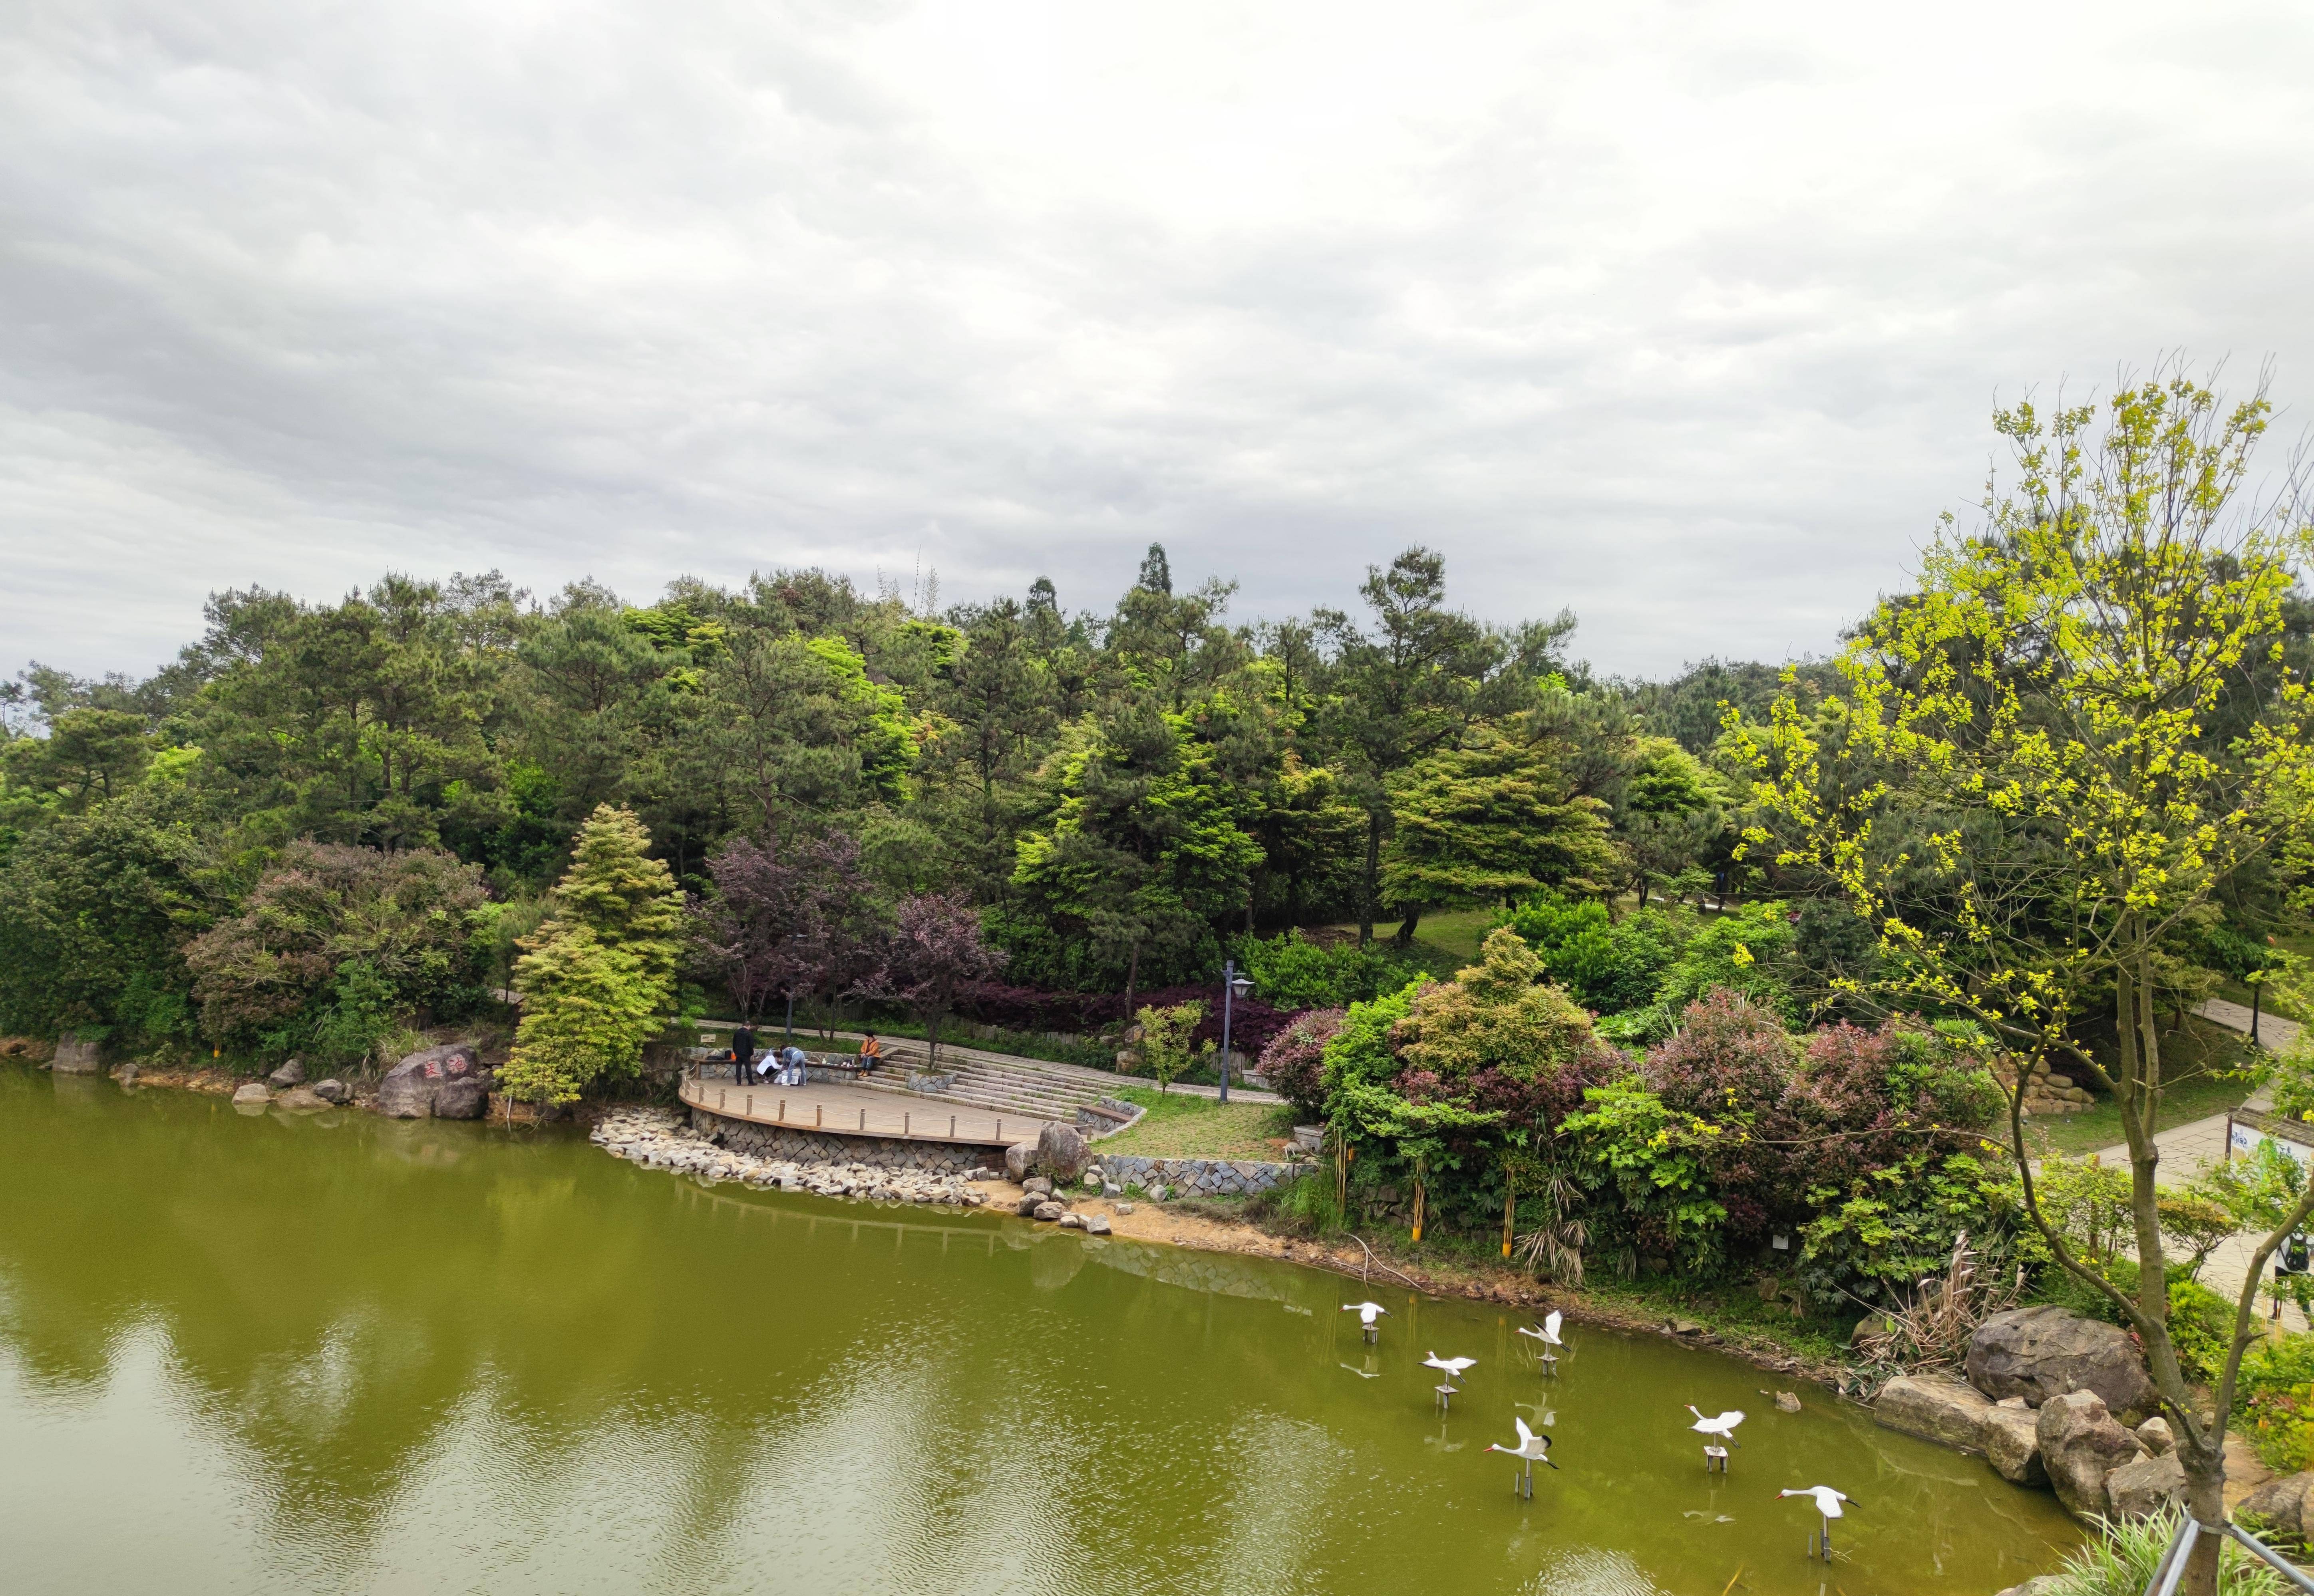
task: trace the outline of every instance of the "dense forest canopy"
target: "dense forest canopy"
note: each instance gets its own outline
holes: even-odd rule
[[[1805,717],[1838,700],[1832,664],[1700,661],[1665,681],[1602,679],[1573,657],[1574,615],[1492,624],[1454,601],[1444,557],[1420,546],[1365,574],[1356,607],[1250,624],[1232,618],[1232,582],[1180,583],[1155,545],[1108,611],[1066,611],[1053,586],[933,613],[818,570],[773,572],[729,590],[685,578],[646,606],[583,581],[542,603],[492,574],[437,581],[392,574],[332,604],[255,589],[213,595],[205,634],[150,678],[85,680],[35,665],[0,692],[0,1029],[106,1032],[122,1046],[172,1044],[274,1053],[446,1017],[515,979],[522,949],[564,934],[552,897],[588,817],[616,809],[693,908],[684,974],[699,1001],[757,1010],[912,989],[873,954],[904,904],[976,915],[1024,1028],[1077,1028],[1129,1018],[1141,996],[1210,980],[1233,953],[1281,1013],[1376,998],[1423,968],[1401,958],[1428,912],[1490,906],[1627,1046],[1668,1036],[1685,1006],[1716,990],[1744,993],[1790,1022],[1876,1016],[1852,996],[1874,939],[1815,880],[1741,853],[1750,788],[1727,727],[1764,722],[1780,693]],[[2181,930],[2164,962],[2177,998],[2258,961],[2290,883],[2263,865],[2231,885],[2225,913]],[[2283,670],[2308,653],[2308,606],[2294,593],[2283,613]],[[2272,684],[2244,678],[2242,716]]]
[[[1568,657],[1574,617],[1488,625],[1451,602],[1444,559],[1419,547],[1367,575],[1358,608],[1254,625],[1232,622],[1232,583],[1178,584],[1156,546],[1108,613],[1065,612],[1052,586],[929,615],[817,570],[758,576],[735,590],[681,580],[646,607],[587,582],[538,603],[497,577],[386,578],[331,604],[257,589],[214,595],[204,636],[149,679],[83,680],[35,665],[7,689],[11,725],[0,763],[0,845],[20,891],[61,890],[104,849],[146,850],[110,938],[202,931],[245,901],[265,872],[306,844],[448,853],[507,906],[531,901],[563,870],[578,827],[601,804],[631,807],[682,888],[711,893],[711,859],[729,839],[847,840],[875,891],[966,893],[1021,983],[1083,990],[1152,987],[1210,973],[1226,937],[1343,922],[1411,933],[1426,910],[1511,901],[1542,886],[1651,893],[1727,869],[1727,792],[1709,768],[1722,704],[1771,695],[1775,671],[1707,661],[1670,683],[1601,682]],[[12,985],[6,1024],[124,1021],[101,975]],[[145,985],[192,990],[150,969]]]

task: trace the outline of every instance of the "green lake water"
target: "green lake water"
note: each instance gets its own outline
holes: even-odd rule
[[[2049,1495],[2010,1488],[1979,1460],[1889,1433],[1811,1387],[1800,1415],[1777,1413],[1750,1366],[1660,1340],[1573,1327],[1559,1378],[1542,1379],[1503,1309],[1375,1290],[1393,1312],[1373,1350],[1339,1308],[1356,1283],[1294,1266],[1082,1237],[990,1214],[866,1206],[701,1185],[615,1160],[571,1133],[237,1111],[222,1100],[0,1067],[0,1588],[13,1592],[1343,1592],[1762,1593],[1992,1592],[2050,1566],[2079,1539]],[[1858,1498],[1830,1569],[1806,1558],[1812,1509],[1773,1492],[1823,1482]],[[1550,1431],[1559,1464],[1523,1503],[1490,1440],[1510,1441],[1515,1412]],[[1686,1403],[1749,1411],[1729,1477],[1705,1476]],[[1449,1417],[1434,1409],[1429,1351],[1479,1359]]]

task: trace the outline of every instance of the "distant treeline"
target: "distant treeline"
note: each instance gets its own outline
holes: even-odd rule
[[[314,1003],[440,1013],[508,974],[583,820],[605,803],[631,808],[684,889],[712,895],[711,859],[735,836],[789,851],[833,837],[856,846],[861,881],[890,902],[935,891],[976,904],[1011,988],[1118,994],[1210,979],[1230,939],[1338,922],[1409,937],[1426,910],[1514,902],[1536,890],[1694,894],[1728,872],[1730,792],[1711,762],[1726,704],[1757,712],[1778,689],[1777,668],[1708,661],[1661,683],[1600,679],[1568,657],[1573,616],[1488,625],[1450,603],[1444,560],[1420,547],[1367,574],[1357,611],[1232,625],[1231,582],[1179,587],[1159,546],[1108,613],[1066,612],[1048,580],[1013,598],[923,613],[817,570],[773,573],[730,591],[686,579],[645,608],[587,582],[538,603],[494,575],[433,581],[393,575],[332,604],[256,589],[216,595],[205,635],[151,678],[85,680],[35,665],[9,687],[0,794],[0,1026],[28,1030],[75,1026],[190,1041],[200,1036],[199,937],[267,904],[260,886],[302,842],[368,852],[327,858],[337,896],[424,904],[437,928],[315,930],[301,977]],[[444,954],[446,916],[481,946]]]

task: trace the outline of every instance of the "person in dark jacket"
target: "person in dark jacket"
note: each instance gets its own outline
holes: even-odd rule
[[[732,1032],[730,1058],[734,1065],[734,1080],[743,1082],[746,1080],[748,1069],[754,1060],[755,1039],[750,1026],[743,1020]]]

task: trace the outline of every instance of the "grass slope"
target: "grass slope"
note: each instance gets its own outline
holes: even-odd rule
[[[1114,1152],[1156,1158],[1210,1158],[1280,1161],[1290,1139],[1294,1115],[1289,1107],[1238,1101],[1225,1105],[1200,1097],[1163,1093],[1145,1087],[1121,1088],[1117,1096],[1148,1110],[1135,1126],[1094,1143],[1095,1153]]]
[[[2179,1030],[2162,1035],[2164,1088],[2156,1132],[2224,1113],[2239,1106],[2254,1087],[2245,1070],[2252,1058],[2245,1040],[2233,1032],[2190,1016]],[[2038,1151],[2076,1155],[2121,1144],[2123,1138],[2118,1110],[2108,1098],[2101,1098],[2096,1106],[2078,1115],[2033,1121],[2027,1133]],[[2109,1038],[2094,1046],[2102,1063],[2112,1055]]]

